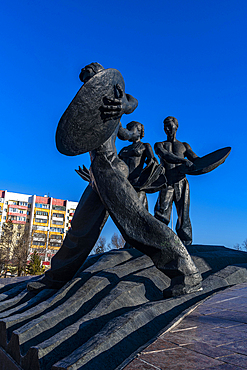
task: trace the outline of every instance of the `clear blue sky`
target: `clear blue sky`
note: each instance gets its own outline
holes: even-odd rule
[[[0,107],[1,111],[1,168],[0,189],[30,194],[49,195],[58,198],[78,201],[86,185],[73,170],[80,165],[90,163],[88,154],[75,157],[62,156],[56,149],[54,138],[57,124],[61,116],[81,85],[78,76],[81,68],[92,61],[97,61],[107,68],[116,68],[122,73],[126,84],[126,91],[138,99],[139,105],[134,114],[121,118],[124,126],[132,119],[142,122],[145,127],[145,140],[153,146],[155,142],[165,139],[162,121],[168,115],[174,115],[179,121],[178,140],[188,142],[199,157],[221,147],[232,146],[232,152],[224,164],[210,174],[194,177],[188,176],[191,187],[191,216],[193,228],[194,243],[225,245],[231,247],[247,238],[247,225],[246,121],[247,5],[246,0],[181,0],[125,1],[37,0],[12,0],[1,5],[0,22],[1,35],[0,39],[1,55],[0,59],[1,91]],[[101,235],[109,238],[114,231],[113,224],[109,223]],[[149,199],[151,214],[158,195],[151,195]],[[127,143],[118,141],[116,148],[120,149]]]

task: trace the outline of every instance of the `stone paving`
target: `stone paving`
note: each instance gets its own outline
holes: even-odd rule
[[[214,369],[219,370],[234,370],[247,369],[247,282],[227,289],[214,295],[198,306],[179,323],[163,334],[143,351],[137,355],[138,356],[123,369],[126,370],[171,370],[169,369],[183,370],[196,369],[201,370],[205,369],[210,370]]]

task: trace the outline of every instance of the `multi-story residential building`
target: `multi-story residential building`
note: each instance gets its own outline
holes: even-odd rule
[[[78,203],[71,201],[58,199],[46,196],[29,195],[10,192],[6,191],[0,191],[0,237],[2,230],[2,226],[7,220],[11,219],[15,228],[21,232],[25,229],[28,229],[30,234],[30,253],[32,253],[35,249],[39,254],[42,260],[42,264],[49,267],[51,258],[57,251],[59,249],[66,234],[71,225],[72,218]]]

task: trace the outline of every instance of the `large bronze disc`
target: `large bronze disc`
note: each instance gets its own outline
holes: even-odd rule
[[[116,118],[106,119],[102,118],[100,108],[103,104],[103,97],[111,98],[117,98],[115,85],[118,83],[125,92],[125,84],[121,73],[115,69],[106,69],[96,74],[82,86],[62,116],[59,122],[56,133],[56,145],[59,152],[65,155],[72,156],[78,155],[95,149],[105,142],[113,133],[119,122],[120,117]]]
[[[183,164],[183,165],[179,166],[179,172],[182,173],[192,175],[198,175],[202,174],[207,173],[213,170],[223,163],[227,157],[230,153],[231,149],[230,147],[227,147],[220,149],[213,152],[202,157],[200,157],[196,158],[194,162],[194,166],[190,168]]]

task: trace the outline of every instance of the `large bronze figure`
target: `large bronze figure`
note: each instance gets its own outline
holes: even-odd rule
[[[188,143],[181,142],[176,139],[176,134],[178,127],[178,122],[176,118],[169,116],[164,121],[164,130],[167,136],[167,140],[165,141],[156,143],[154,147],[157,155],[159,156],[161,164],[165,167],[168,184],[160,192],[155,208],[155,217],[161,221],[168,225],[170,221],[172,207],[173,201],[175,204],[178,217],[176,227],[177,234],[185,246],[192,244],[192,229],[189,215],[190,197],[189,185],[185,174],[179,172],[179,166],[184,163],[187,167],[192,167],[193,163],[197,156],[192,150]]]
[[[231,148],[227,147],[216,151],[200,158],[192,150],[189,144],[185,142],[181,142],[176,139],[176,134],[178,127],[178,121],[175,117],[169,116],[164,120],[164,130],[167,136],[167,140],[162,142],[157,142],[154,147],[156,154],[160,157],[160,162],[165,169],[165,173],[167,178],[167,186],[160,190],[158,199],[155,206],[155,217],[159,220],[168,225],[170,221],[172,206],[174,201],[178,217],[176,227],[177,234],[184,245],[190,245],[192,242],[192,229],[189,215],[190,199],[190,195],[189,184],[186,178],[186,174],[197,175],[209,172],[222,164],[230,152]]]
[[[131,113],[137,106],[137,100],[124,92],[124,80],[118,71],[111,69],[106,70],[98,64],[93,63],[84,68],[81,73],[80,78],[84,84],[60,120],[56,137],[58,149],[65,155],[75,155],[90,151],[91,162],[90,173],[90,183],[83,194],[77,208],[69,230],[61,248],[53,258],[51,264],[51,268],[40,281],[28,283],[28,289],[38,291],[45,287],[59,288],[72,278],[89,254],[98,238],[109,214],[127,242],[142,252],[151,257],[155,265],[166,274],[172,278],[172,284],[168,295],[177,295],[189,293],[201,289],[201,276],[184,245],[168,226],[153,217],[145,208],[139,199],[135,190],[128,180],[129,172],[128,166],[119,158],[116,151],[115,142],[117,136],[121,139],[127,140],[135,137],[135,133],[121,127],[120,118],[123,114]]]
[[[153,153],[152,146],[148,143],[144,143],[140,140],[144,137],[144,125],[136,121],[132,121],[126,125],[126,128],[133,133],[137,135],[129,139],[132,144],[121,149],[118,155],[128,166],[129,172],[128,180],[137,192],[139,198],[148,211],[148,205],[146,193],[153,193],[158,191],[166,185],[165,171],[162,166],[158,164],[158,162]]]

